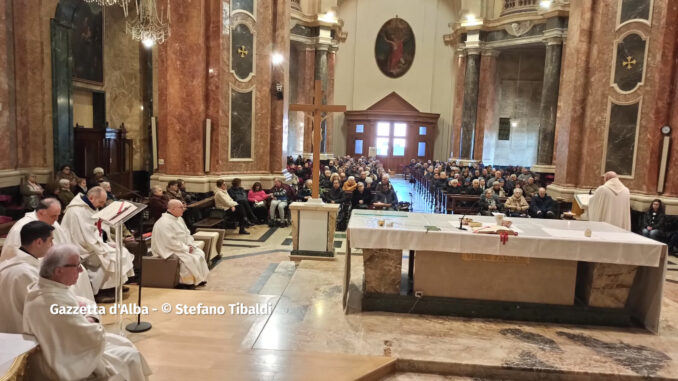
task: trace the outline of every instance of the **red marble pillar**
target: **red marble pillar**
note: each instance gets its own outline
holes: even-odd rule
[[[284,64],[273,68],[271,80],[273,84],[278,83],[282,83],[285,90],[285,95],[283,100],[279,100],[275,97],[270,97],[271,106],[270,117],[270,130],[269,171],[272,173],[278,173],[282,171],[286,163],[283,156],[287,149],[283,149],[283,134],[287,132],[283,129],[287,124],[288,119],[289,89],[289,64],[290,44],[289,33],[290,5],[289,0],[272,0],[273,21],[267,25],[272,26],[272,38],[276,52],[285,56]],[[270,54],[267,58],[270,63]]]
[[[208,32],[206,37],[207,53],[206,51],[207,71],[206,118],[211,120],[210,159],[210,173],[223,171],[224,159],[228,154],[227,136],[228,130],[228,86],[223,80],[228,72],[228,66],[222,66],[222,57],[228,56],[229,46],[223,47],[221,46],[230,42],[228,36],[222,33],[222,16],[223,8],[220,0],[207,0],[208,14],[207,24]]]
[[[326,99],[328,104],[334,104],[335,65],[336,59],[336,51],[330,49],[328,56],[328,81]],[[333,140],[334,122],[334,115],[337,113],[330,113],[327,115],[326,130],[326,153],[333,154],[335,150],[332,144]]]
[[[204,129],[207,107],[207,54],[206,33],[208,29],[208,1],[202,0],[173,2],[171,7],[172,35],[159,49],[158,87],[159,97],[158,134],[159,139],[158,158],[164,160],[164,165],[159,165],[159,171],[167,174],[186,175],[200,175],[204,173]],[[159,2],[160,8],[164,7],[163,2]]]
[[[579,1],[571,3],[568,27],[568,36],[559,95],[557,122],[557,143],[554,163],[555,167],[555,183],[562,186],[574,186],[578,183],[581,167],[583,136],[582,131],[585,121],[585,106],[590,84],[589,71],[589,53],[591,46],[591,30],[594,16],[592,10],[594,2]]]
[[[49,49],[49,43],[43,40],[41,23],[45,21],[41,19],[41,1],[24,1],[14,0],[13,5],[14,35],[13,43],[14,47],[16,131],[17,167],[46,167],[48,163],[47,155],[49,146],[53,143],[47,139],[44,121],[45,114],[51,112],[51,107],[45,104],[45,91],[48,91],[50,84],[44,82],[42,77],[46,62],[44,59],[45,49]]]
[[[14,109],[14,74],[13,29],[14,25],[12,13],[12,2],[3,0],[0,3],[0,152],[5,153],[0,155],[0,170],[5,169],[12,169],[16,167],[16,133]]]
[[[462,118],[465,73],[466,63],[466,57],[464,53],[458,55],[455,61],[455,69],[456,75],[455,84],[453,112],[452,131],[452,142],[451,151],[453,152],[453,156],[458,158],[460,154],[460,142]]]
[[[480,67],[479,89],[478,102],[478,110],[474,148],[474,160],[482,160],[484,143],[485,132],[490,131],[496,119],[496,94],[497,90],[496,86],[497,74],[496,70],[498,51],[482,51]]]

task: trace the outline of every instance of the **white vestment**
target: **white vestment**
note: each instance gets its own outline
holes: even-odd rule
[[[33,221],[39,221],[36,212],[28,212],[12,226],[3,244],[2,252],[0,256],[0,263],[15,257],[21,246],[21,240],[20,233],[23,226]],[[94,302],[94,297],[92,287],[87,272],[84,271],[80,273],[77,283],[73,287],[76,295],[86,298]],[[54,229],[52,233],[54,245],[61,244],[71,243],[71,238],[67,231],[61,227],[59,223],[55,222],[52,226]],[[39,262],[37,267],[39,270]]]
[[[151,250],[154,255],[159,256],[166,259],[175,254],[179,259],[181,263],[180,270],[180,283],[197,285],[202,282],[206,281],[209,271],[206,261],[204,252],[198,247],[184,221],[182,217],[176,217],[166,211],[156,222],[153,227],[151,243]],[[188,252],[192,247],[192,252]]]
[[[41,260],[20,249],[12,259],[5,261],[0,264],[0,289],[4,295],[0,299],[0,332],[9,333],[22,333],[24,300],[28,291],[28,286],[35,282],[39,279],[39,269]],[[70,287],[78,299],[84,303],[96,306],[89,281],[85,271],[82,271],[77,283],[80,283],[83,278],[87,287],[75,285]]]
[[[588,211],[589,220],[606,222],[619,227],[630,232],[631,228],[630,195],[629,188],[624,186],[618,178],[612,178],[595,191],[589,202]]]
[[[90,322],[83,314],[69,314],[51,313],[59,311],[59,307],[73,308],[79,306],[76,298],[66,285],[42,278],[30,286],[24,309],[24,332],[35,336],[40,346],[40,350],[30,357],[29,380],[71,380],[94,379],[140,381],[145,380],[151,372],[144,358],[129,340],[121,336],[105,332],[101,324]]]
[[[113,288],[117,286],[116,278],[116,249],[103,241],[102,233],[97,226],[98,220],[92,217],[97,211],[84,201],[82,197],[76,196],[67,207],[62,222],[62,226],[70,235],[72,243],[80,247],[80,255],[84,265],[88,271],[94,293],[98,293],[100,289]],[[133,275],[133,256],[126,248],[122,247],[122,283],[126,282],[129,276]]]

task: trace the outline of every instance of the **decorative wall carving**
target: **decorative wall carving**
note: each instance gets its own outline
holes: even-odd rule
[[[525,34],[533,27],[534,23],[528,20],[529,21],[515,22],[505,25],[505,29],[508,34],[515,37],[519,37]]]

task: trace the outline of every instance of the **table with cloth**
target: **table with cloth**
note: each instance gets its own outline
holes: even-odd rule
[[[513,218],[511,228],[517,235],[502,239],[499,235],[473,233],[474,228],[467,226],[460,230],[460,216],[386,211],[354,210],[347,231],[347,254],[344,278],[344,304],[346,308],[350,282],[351,250],[361,249],[364,267],[363,303],[381,299],[399,302],[404,296],[424,305],[429,300],[463,303],[470,300],[486,303],[504,303],[504,309],[546,306],[540,310],[565,315],[570,311],[591,316],[622,311],[636,323],[657,333],[666,267],[667,249],[666,245],[602,222]],[[473,221],[489,226],[495,225],[495,217],[472,216]],[[403,258],[409,254],[409,284],[402,284],[407,278],[402,274]],[[372,306],[367,309],[387,310]],[[483,304],[472,308],[484,309]],[[585,235],[588,228],[591,236]]]

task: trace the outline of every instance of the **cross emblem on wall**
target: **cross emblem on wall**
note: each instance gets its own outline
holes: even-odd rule
[[[632,56],[627,56],[626,61],[623,61],[622,64],[627,70],[631,70],[632,68],[637,62]]]
[[[246,47],[247,46],[241,45],[238,50],[238,54],[239,54],[241,58],[244,58],[248,53],[248,51]]]

